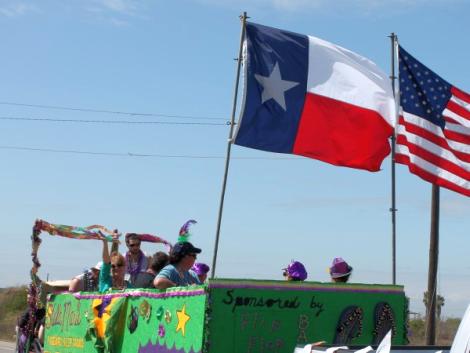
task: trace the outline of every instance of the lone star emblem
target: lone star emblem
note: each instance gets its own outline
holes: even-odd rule
[[[285,92],[290,89],[300,84],[297,82],[282,80],[280,70],[277,61],[270,75],[268,76],[262,76],[258,74],[254,74],[255,78],[263,88],[262,97],[262,104],[272,98],[275,101],[286,111]]]
[[[185,327],[187,323],[190,319],[190,317],[186,312],[186,308],[185,303],[180,311],[177,311],[178,325],[177,323],[176,332],[177,332],[181,330],[182,331],[182,335],[185,336]]]

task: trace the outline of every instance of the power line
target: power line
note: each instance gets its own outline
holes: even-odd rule
[[[179,115],[173,114],[151,113],[126,112],[122,111],[109,110],[71,107],[50,105],[34,104],[21,103],[0,101],[0,105],[20,106],[47,109],[77,111],[93,113],[101,113],[122,115],[135,116],[159,117],[163,117],[179,119],[188,119],[211,120],[229,120],[226,118],[219,118],[203,116]]]
[[[157,124],[164,125],[192,125],[215,126],[225,126],[230,124],[230,122],[223,123],[199,122],[185,122],[163,121],[145,121],[123,120],[105,120],[83,119],[67,119],[45,118],[14,117],[4,116],[0,116],[0,120],[25,121],[55,122],[78,123],[87,123],[91,124],[95,123],[100,124],[118,124],[153,125]]]
[[[7,150],[42,152],[72,154],[89,155],[110,156],[119,157],[136,157],[165,158],[188,159],[224,159],[224,156],[193,155],[177,155],[159,154],[126,152],[128,153],[112,152],[86,151],[76,150],[53,149],[45,148],[37,148],[33,147],[17,146],[0,145],[0,149]],[[245,160],[302,160],[302,158],[292,157],[232,157],[232,159]]]

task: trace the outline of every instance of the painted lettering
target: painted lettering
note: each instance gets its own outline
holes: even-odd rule
[[[310,307],[311,309],[315,309],[315,316],[318,317],[324,310],[324,304],[319,302],[315,300],[315,296],[312,296],[310,303]]]
[[[241,319],[241,330],[244,331],[249,325],[249,328],[254,329],[259,329],[265,326],[265,319],[260,313],[256,312],[254,313],[246,313],[242,314]]]
[[[66,302],[62,304],[48,305],[47,309],[46,322],[46,328],[49,328],[53,326],[60,326],[62,332],[67,331],[70,326],[79,326],[81,323],[80,304],[77,304],[77,309],[73,310],[71,302]]]
[[[298,326],[299,332],[297,340],[297,342],[302,343],[303,343],[307,342],[306,331],[309,325],[308,315],[300,315],[299,318]]]
[[[222,301],[224,304],[228,305],[232,304],[233,300],[233,295],[232,297],[233,290],[228,290],[226,293],[226,295],[230,298],[228,299],[223,299]]]
[[[274,298],[254,297],[250,296],[247,297],[239,296],[234,297],[233,290],[228,290],[226,293],[226,297],[222,301],[224,304],[232,306],[232,312],[235,312],[237,308],[242,307],[259,307],[283,309],[295,309],[299,307],[300,303],[297,296],[293,298],[288,299]]]
[[[279,353],[282,349],[284,347],[284,343],[282,339],[268,340],[264,337],[260,336],[250,336],[248,339],[246,353]]]
[[[281,326],[281,321],[279,320],[273,320],[271,324],[271,331],[274,332],[279,330]]]

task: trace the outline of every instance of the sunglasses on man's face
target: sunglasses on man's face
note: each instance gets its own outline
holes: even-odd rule
[[[124,264],[122,263],[118,263],[120,264],[113,264],[111,265],[112,269],[116,269],[124,266]]]
[[[127,245],[129,248],[136,247],[140,246],[140,243],[128,243]]]
[[[197,254],[191,253],[193,254],[189,254],[187,255],[196,259],[197,258]]]

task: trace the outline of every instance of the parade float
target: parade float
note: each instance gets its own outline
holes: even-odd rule
[[[207,285],[192,287],[177,287],[162,291],[148,289],[120,291],[103,294],[86,292],[52,295],[47,304],[46,311],[45,352],[137,352],[141,353],[160,352],[210,352],[214,353],[225,352],[267,352],[292,353],[295,345],[324,340],[329,343],[365,345],[380,341],[389,328],[393,331],[393,344],[404,344],[406,339],[405,318],[405,296],[400,286],[360,285],[338,285],[319,283],[292,284],[287,282],[218,279],[209,281]]]
[[[175,287],[166,290],[148,289],[128,289],[123,291],[62,293],[49,295],[46,303],[41,303],[41,281],[34,274],[30,294],[37,296],[37,301],[30,308],[32,313],[42,304],[45,309],[45,325],[44,352],[54,353],[97,352],[133,352],[146,353],[157,352],[186,353],[198,352],[215,353],[292,353],[297,345],[320,341],[332,344],[366,345],[379,343],[388,331],[392,330],[392,344],[399,345],[406,343],[407,300],[402,286],[393,285],[353,284],[236,279],[210,279],[203,286]],[[41,232],[73,238],[111,239],[114,233],[100,226],[78,228],[55,225],[42,221],[37,221],[33,231],[33,269],[40,266],[37,256]],[[34,315],[30,315],[33,326]]]

